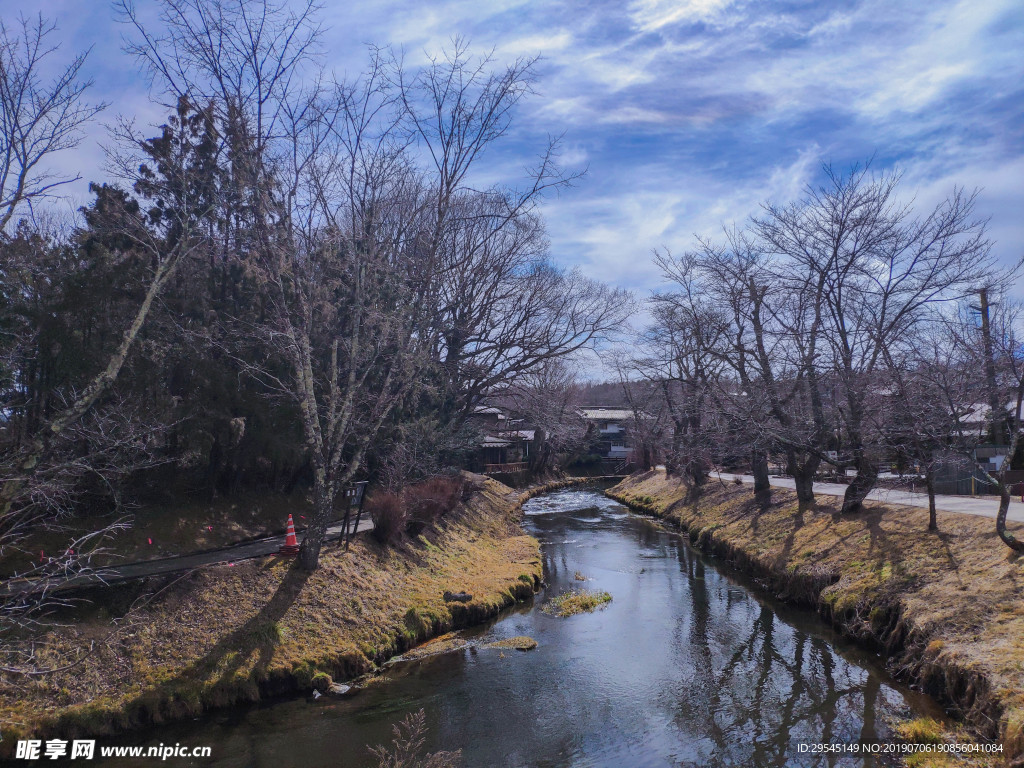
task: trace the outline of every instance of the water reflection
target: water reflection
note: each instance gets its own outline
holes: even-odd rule
[[[542,541],[547,588],[534,606],[522,607],[476,633],[481,642],[524,634],[537,638],[540,647],[528,653],[477,648],[393,667],[390,682],[343,701],[292,701],[215,716],[205,722],[163,728],[144,737],[141,743],[216,743],[214,766],[361,766],[370,764],[365,745],[389,741],[391,723],[422,707],[428,712],[430,749],[462,749],[467,766],[694,766],[861,765],[861,760],[800,754],[798,744],[885,738],[887,718],[932,706],[924,699],[892,683],[872,658],[844,645],[813,616],[757,597],[738,576],[724,574],[680,538],[593,491],[570,490],[530,500],[525,525]],[[547,597],[578,586],[611,592],[613,603],[593,613],[560,620],[542,613],[538,605]],[[584,585],[576,580],[577,571],[589,579]]]

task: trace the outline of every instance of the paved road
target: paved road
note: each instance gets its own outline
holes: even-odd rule
[[[936,508],[943,511],[995,518],[998,507],[998,498],[993,496],[980,498],[960,496],[936,495]],[[890,503],[924,508],[928,509],[928,498],[926,494],[913,493],[898,490],[879,488],[869,493],[868,499]],[[814,482],[814,494],[841,496],[845,494],[847,485],[839,484]],[[1024,522],[1024,503],[1012,500],[1008,513],[1008,520],[1020,522]],[[794,479],[773,476],[769,479],[773,487],[795,489]],[[717,473],[723,480],[729,481],[738,476],[743,482],[752,484],[754,480],[753,476],[728,473]]]
[[[95,573],[79,575],[71,579],[54,582],[54,588],[61,590],[86,587],[98,584],[110,584],[157,575],[168,574],[220,563],[232,563],[247,559],[269,555],[278,551],[285,539],[285,534],[261,539],[231,547],[188,555],[129,563],[102,568]],[[14,579],[0,585],[0,596],[11,595],[38,590],[44,586],[40,580]],[[327,528],[327,540],[337,539],[341,531],[341,522]],[[373,523],[369,516],[364,514],[358,527],[358,532],[373,529]],[[301,544],[304,534],[298,533],[297,537]]]

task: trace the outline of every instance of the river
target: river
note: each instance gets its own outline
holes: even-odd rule
[[[472,647],[390,667],[385,684],[373,685],[349,699],[289,700],[212,713],[199,720],[151,729],[119,743],[212,745],[214,759],[166,761],[167,765],[267,768],[373,766],[367,746],[391,741],[391,725],[412,711],[425,710],[428,724],[427,749],[461,749],[465,766],[689,766],[862,765],[857,758],[828,759],[801,751],[800,744],[886,740],[894,717],[940,713],[932,701],[893,681],[877,658],[846,643],[813,614],[766,598],[743,576],[697,552],[682,537],[604,497],[598,489],[576,489],[539,496],[525,505],[525,528],[542,542],[546,587],[531,604],[509,611],[487,626],[464,633]],[[539,610],[546,599],[574,588],[608,591],[614,599],[596,612],[558,619]],[[539,647],[527,652],[482,648],[487,642],[520,635],[534,637]],[[131,765],[121,758],[108,765]]]

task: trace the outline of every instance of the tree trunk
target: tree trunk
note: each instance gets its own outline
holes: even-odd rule
[[[754,494],[770,493],[770,484],[767,454],[764,450],[755,449],[752,453],[751,459],[752,469],[752,473],[754,477]]]
[[[688,460],[686,466],[686,474],[690,482],[694,489],[699,489],[707,483],[709,475],[706,467],[701,459],[697,457],[693,457]]]
[[[799,507],[802,509],[815,505],[815,499],[813,489],[813,473],[808,473],[803,470],[797,470],[793,475],[795,483],[795,487],[798,498]]]
[[[798,459],[795,451],[790,451],[787,457],[787,467],[789,474],[793,476],[800,510],[814,506],[815,500],[813,489],[813,480],[821,460],[813,456],[801,463]]]
[[[938,532],[935,493],[934,474],[934,470],[932,466],[928,466],[925,475],[929,506],[929,521],[928,530]]]
[[[855,464],[857,473],[847,489],[844,498],[841,510],[841,514],[855,513],[861,510],[863,502],[876,484],[880,468],[878,463],[863,455],[856,458]]]
[[[1001,446],[1005,444],[1005,422],[1000,413],[1001,406],[999,392],[997,384],[995,360],[990,320],[990,305],[988,299],[988,291],[984,288],[979,291],[980,303],[980,313],[982,336],[985,359],[986,382],[989,400],[991,429],[991,438],[994,443]]]
[[[665,460],[666,471],[666,475],[670,477],[675,476],[680,476],[681,472],[680,459],[683,454],[682,423],[675,420],[675,429],[673,433],[671,447]]]
[[[328,524],[333,514],[333,495],[326,489],[318,484],[314,492],[314,508],[311,522],[305,533],[298,557],[298,565],[303,570],[311,572],[317,570],[319,557]]]
[[[1007,515],[1011,497],[1009,487],[1001,481],[998,486],[999,490],[1000,500],[996,521],[996,527],[997,533],[1004,544],[1016,552],[1024,552],[1024,542],[1018,539],[1011,533],[1006,530]]]
[[[546,473],[550,468],[552,453],[546,438],[546,430],[539,428],[535,431],[535,435],[532,445],[532,449],[529,462],[530,468],[534,475],[540,476]]]
[[[642,447],[640,457],[640,470],[645,472],[651,470],[656,464],[654,457],[654,450],[649,442],[645,440],[642,444]]]

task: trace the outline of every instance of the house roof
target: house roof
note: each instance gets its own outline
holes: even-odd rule
[[[584,418],[594,420],[624,420],[633,418],[633,413],[630,409],[606,407],[584,407],[579,410]]]
[[[966,411],[961,416],[961,422],[967,424],[980,424],[984,423],[989,419],[990,413],[990,406],[986,403],[974,403],[967,407]],[[1016,408],[1016,401],[1007,402],[1006,410],[1012,413]]]
[[[503,419],[507,418],[503,412],[499,408],[491,406],[475,406],[473,410],[473,415],[497,415],[498,419]]]
[[[486,435],[481,439],[480,446],[485,448],[498,447],[507,447],[511,445],[511,441],[491,435]]]

